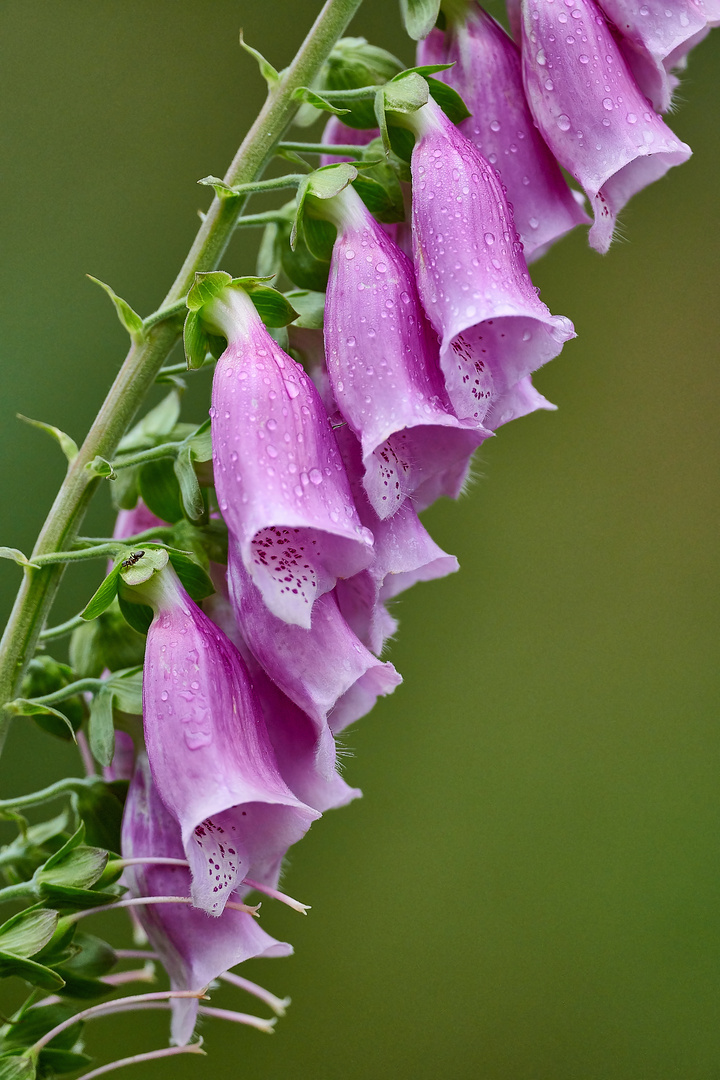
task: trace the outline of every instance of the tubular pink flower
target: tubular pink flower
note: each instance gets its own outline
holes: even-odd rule
[[[380,661],[364,647],[342,617],[334,592],[320,597],[313,609],[312,624],[309,630],[285,623],[269,613],[231,541],[229,551],[228,582],[231,599],[241,631],[251,650],[268,675],[293,702],[319,725],[328,724],[332,733],[336,734],[371,710],[379,696],[391,693],[402,680],[392,664]]]
[[[528,263],[546,252],[554,242],[574,227],[589,221],[576,196],[569,188],[553,156],[536,128],[525,98],[519,50],[500,25],[477,3],[468,3],[465,19],[456,23],[449,18],[446,32],[434,28],[426,39],[418,43],[418,65],[453,63],[453,67],[435,76],[457,89],[472,115],[459,124],[459,130],[473,142],[490,164],[496,168],[507,191],[507,199],[512,204],[514,219]]]
[[[337,754],[334,739],[327,724],[311,717],[295,704],[268,676],[250,651],[240,632],[228,594],[224,567],[210,566],[217,592],[203,603],[205,611],[238,648],[246,664],[259,700],[280,773],[290,790],[306,804],[321,812],[343,806],[361,795],[360,791],[349,786],[337,771]]]
[[[205,309],[228,339],[228,347],[218,362],[213,380],[212,430],[215,483],[221,512],[237,543],[245,565],[270,611],[284,621],[309,628],[314,599],[333,588],[338,577],[352,576],[372,560],[372,536],[359,522],[329,422],[315,389],[305,372],[268,334],[247,294],[229,287]]]
[[[562,316],[553,316],[539,298],[530,278],[500,179],[471,141],[459,132],[432,99],[406,119],[417,135],[412,157],[414,260],[421,301],[441,339],[440,359],[450,400],[457,416],[483,424],[492,406],[511,388],[561,351],[564,342],[575,335],[571,322]]]
[[[411,262],[381,230],[352,187],[322,205],[338,228],[328,281],[324,328],[327,369],[336,405],[362,444],[365,491],[379,519],[389,518],[410,496],[422,507],[434,498],[443,477],[465,472],[472,453],[489,433],[471,421],[460,422],[450,407],[439,366],[437,339],[424,314],[417,291]],[[429,500],[423,496],[425,487],[433,493]],[[457,496],[456,488],[441,493]]]
[[[690,157],[690,148],[678,140],[650,106],[631,75],[626,62],[603,17],[593,0],[523,0],[523,76],[527,97],[537,125],[559,162],[577,179],[590,199],[595,219],[589,235],[590,245],[602,253],[609,250],[617,214],[635,193]]]
[[[443,577],[460,569],[456,558],[439,548],[422,524],[411,500],[406,500],[393,516],[380,521],[362,487],[363,470],[361,448],[349,427],[345,425],[337,430],[336,434],[361,519],[375,534],[375,558],[370,567],[351,578],[338,582],[335,590],[340,610],[348,624],[364,645],[377,655],[381,654],[385,641],[396,631],[397,623],[387,610],[386,603],[417,582]]]
[[[641,90],[650,100],[657,112],[665,112],[670,107],[672,92],[677,81],[670,73],[672,69],[683,65],[688,52],[706,36],[718,12],[700,0],[602,0],[601,7],[620,35],[620,44],[626,60]]]
[[[256,919],[249,914],[229,909],[216,919],[187,904],[147,905],[136,910],[138,920],[167,972],[174,990],[201,990],[227,970],[252,957],[276,957],[290,955],[293,950],[289,944],[277,941],[263,930]],[[122,852],[125,857],[185,857],[179,826],[163,803],[152,781],[147,758],[141,754],[128,792],[122,827]],[[165,895],[188,896],[190,889],[190,873],[187,868],[158,865],[140,865],[125,868],[124,879],[134,897]],[[172,1000],[172,1040],[184,1046],[192,1036],[198,1012],[198,999],[185,998]]]
[[[165,805],[180,825],[184,850],[192,871],[192,901],[210,914],[219,915],[233,890],[246,875],[274,887],[277,883],[281,862],[289,846],[299,840],[319,814],[296,799],[280,777],[257,700],[241,655],[216,625],[192,602],[168,566],[135,591],[154,606],[155,616],[148,632],[143,681],[143,704],[145,739],[154,781]]]

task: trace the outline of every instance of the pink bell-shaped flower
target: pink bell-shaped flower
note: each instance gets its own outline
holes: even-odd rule
[[[688,52],[708,34],[713,21],[717,21],[719,12],[716,0],[707,4],[700,0],[602,0],[601,7],[618,32],[621,49],[641,91],[648,97],[656,111],[665,112],[670,108],[672,92],[678,80],[671,73],[672,69],[683,66]]]
[[[437,77],[456,89],[472,114],[459,124],[459,130],[473,142],[490,164],[494,166],[507,190],[507,199],[512,205],[515,224],[528,262],[544,254],[554,242],[577,225],[590,222],[575,194],[570,190],[554,158],[535,126],[525,98],[519,50],[500,25],[477,3],[469,2],[462,18],[455,21],[448,13],[446,30],[433,29],[418,45],[418,65],[453,63],[453,67],[438,73]]]
[[[143,677],[143,707],[145,740],[154,782],[165,805],[180,826],[183,846],[192,872],[192,903],[217,916],[233,891],[246,876],[272,887],[276,885],[282,860],[289,846],[299,840],[319,814],[294,796],[280,776],[260,710],[244,662],[233,644],[188,597],[171,568],[167,567],[134,589],[140,599],[152,606],[155,614],[148,632]]]
[[[601,253],[609,250],[617,214],[634,194],[691,156],[690,148],[677,139],[651,107],[635,81],[603,15],[592,0],[523,0],[522,50],[524,86],[535,121],[558,161],[580,182],[590,200],[595,219],[589,235],[590,244]]]
[[[286,784],[301,801],[321,812],[343,806],[362,794],[359,790],[351,788],[337,771],[337,754],[333,735],[326,723],[303,712],[268,676],[251,652],[242,636],[228,595],[225,568],[213,564],[211,571],[217,592],[204,602],[204,610],[240,651],[246,664],[259,700],[279,770]]]
[[[365,492],[378,518],[387,519],[410,497],[420,506],[427,505],[423,489],[437,490],[439,478],[465,471],[470,458],[482,439],[490,434],[472,421],[459,421],[450,407],[439,366],[437,337],[428,322],[420,304],[411,263],[381,229],[351,186],[322,203],[323,212],[337,225],[338,235],[333,250],[327,293],[324,328],[327,369],[336,405],[362,444]],[[458,490],[443,492],[454,497]]]
[[[246,292],[230,286],[205,307],[205,314],[228,339],[228,346],[218,362],[213,383],[212,425],[214,477],[221,513],[237,543],[243,562],[273,615],[288,622],[308,627],[315,598],[332,589],[338,577],[352,576],[372,560],[372,536],[359,522],[329,421],[312,383],[300,366],[270,337]]]
[[[172,990],[201,990],[227,970],[252,957],[280,957],[292,954],[292,947],[271,937],[249,913],[227,908],[216,920],[187,903],[150,904],[133,909],[140,924],[168,974]],[[185,859],[179,824],[164,805],[152,780],[146,756],[140,754],[127,796],[122,825],[122,855],[128,859]],[[184,867],[149,863],[126,867],[123,879],[133,897],[190,896],[190,870]],[[171,1038],[176,1045],[185,1045],[191,1039],[198,1013],[198,1000],[190,998],[172,999]]]
[[[483,425],[495,403],[545,362],[557,356],[574,331],[568,318],[551,315],[532,285],[502,183],[495,172],[470,140],[461,134],[432,99],[405,118],[417,136],[412,158],[414,263],[421,301],[441,339],[440,360],[450,401],[458,417]]]
[[[229,551],[228,582],[231,599],[243,637],[257,660],[283,693],[319,725],[328,724],[332,733],[336,734],[371,710],[378,697],[391,693],[402,680],[392,664],[378,660],[361,643],[341,615],[334,592],[325,594],[316,601],[309,630],[285,623],[269,613],[231,542]]]

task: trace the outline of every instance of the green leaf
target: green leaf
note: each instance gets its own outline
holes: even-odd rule
[[[121,565],[119,561],[103,581],[80,614],[82,619],[89,621],[98,617],[111,605],[117,594]]]
[[[205,363],[208,351],[208,337],[203,325],[199,311],[189,311],[184,324],[183,339],[186,362],[189,370],[195,370],[201,368]]]
[[[5,978],[15,976],[20,978],[35,986],[47,990],[54,991],[64,986],[64,980],[51,969],[32,960],[14,955],[8,952],[0,951],[0,976]]]
[[[284,295],[277,290],[253,278],[233,278],[232,286],[239,286],[248,293],[265,325],[274,328],[286,326],[297,318],[297,313]]]
[[[142,715],[142,666],[131,669],[117,672],[107,679],[107,685],[112,688],[114,697],[114,705],[119,711],[135,715]]]
[[[113,714],[113,688],[106,684],[94,695],[90,709],[89,728],[88,732],[90,749],[95,759],[101,766],[106,767],[111,764],[115,748]]]
[[[272,89],[279,80],[280,76],[276,69],[272,66],[260,52],[247,44],[244,40],[242,28],[239,37],[240,47],[257,61],[261,74],[267,83],[268,89]]]
[[[0,951],[11,953],[18,956],[27,958],[40,951],[51,939],[57,927],[58,912],[42,908],[30,908],[15,915],[0,926]]]
[[[166,436],[170,434],[179,420],[181,409],[181,397],[178,390],[174,389],[156,406],[147,412],[136,425],[129,430],[118,445],[118,453],[124,453],[145,448],[154,444],[157,438]]]
[[[128,586],[137,586],[150,579],[154,573],[164,568],[168,561],[168,551],[161,547],[148,545],[144,551],[135,553],[139,558],[132,556],[121,564],[121,578]]]
[[[64,972],[71,972],[76,975],[91,979],[103,977],[114,967],[117,961],[115,950],[104,940],[91,934],[77,933],[74,938],[74,945],[80,949],[71,959],[62,965]]]
[[[295,290],[285,295],[299,314],[294,324],[297,328],[310,329],[323,329],[324,322],[325,293],[311,290]]]
[[[35,565],[18,549],[2,546],[4,547],[0,547],[0,558],[7,559],[13,561],[19,565],[25,567],[31,567]]]
[[[92,1062],[92,1058],[83,1053],[49,1048],[43,1048],[38,1057],[38,1078],[50,1078],[67,1073],[74,1072],[84,1067]]]
[[[152,513],[165,522],[174,523],[183,518],[183,511],[179,484],[175,473],[173,460],[168,457],[145,463],[139,471],[138,484],[141,497]]]
[[[58,908],[83,909],[115,902],[118,898],[118,893],[105,892],[51,883],[44,883],[40,888],[41,895],[49,901],[53,906]]]
[[[144,339],[144,333],[143,322],[140,316],[131,308],[129,304],[115,293],[110,286],[98,279],[88,274],[87,277],[105,291],[113,303],[117,314],[120,321],[135,342],[140,344]]]
[[[197,602],[211,595],[216,591],[209,576],[202,566],[188,553],[169,548],[168,553],[171,565],[177,574],[183,586],[193,600]]]
[[[234,188],[221,179],[212,175],[209,175],[197,181],[198,185],[205,186],[211,186],[214,190],[216,195],[223,200],[238,198],[239,194]]]
[[[3,1054],[0,1058],[0,1080],[35,1080],[37,1074],[35,1065],[32,1059],[24,1054],[20,1055],[7,1055]]]
[[[426,77],[427,84],[431,95],[447,116],[454,124],[458,124],[471,115],[471,114],[460,94],[453,88],[447,84],[431,77]]]
[[[108,859],[108,851],[81,844],[68,851],[64,849],[49,859],[34,875],[33,881],[39,888],[45,885],[57,885],[81,889],[86,889],[93,885],[103,873]]]
[[[223,271],[212,271],[208,272],[196,272],[195,281],[188,294],[187,305],[190,311],[200,310],[205,304],[217,296],[227,286],[231,283],[232,279],[230,275]]]
[[[153,616],[152,608],[146,605],[130,601],[119,592],[118,597],[119,606],[123,616],[131,627],[137,632],[142,635],[146,635],[152,622]]]
[[[116,480],[116,474],[111,464],[105,459],[100,456],[96,456],[93,460],[84,466],[87,471],[99,477],[110,480]]]
[[[181,448],[175,459],[173,467],[178,483],[183,507],[187,517],[194,521],[200,520],[206,512],[205,504],[195,470],[193,466],[193,457],[191,445],[187,444]]]
[[[26,1010],[18,1022],[13,1023],[3,1035],[3,1041],[6,1045],[14,1047],[31,1047],[45,1034],[72,1016],[76,1010],[66,1004],[57,1003],[52,1005],[41,1005]],[[65,1029],[51,1040],[49,1047],[60,1049],[70,1049],[79,1039],[82,1029],[82,1021]]]
[[[73,439],[60,429],[49,424],[29,418],[23,415],[18,413],[17,417],[24,422],[34,427],[47,433],[59,443],[60,447],[68,462],[72,462],[78,454],[78,447]]]
[[[441,0],[400,0],[401,12],[406,31],[411,38],[417,41],[426,37],[433,28],[440,12]]]
[[[15,715],[30,716],[47,715],[55,717],[62,721],[68,730],[73,741],[75,741],[75,730],[69,718],[62,712],[48,705],[41,704],[25,699],[19,698],[5,705],[7,711]]]
[[[189,442],[192,452],[193,459],[201,462],[205,462],[212,459],[212,453],[211,422],[209,418],[201,424],[190,438]]]
[[[319,110],[327,112],[337,116],[347,114],[350,110],[347,108],[339,108],[317,93],[313,90],[307,87],[297,87],[292,96],[293,100],[308,104]]]
[[[108,783],[99,781],[90,787],[81,789],[77,796],[77,810],[87,830],[87,839],[91,844],[103,847],[111,851],[119,851],[121,844],[120,836],[123,807],[128,785],[126,781],[115,781]]]

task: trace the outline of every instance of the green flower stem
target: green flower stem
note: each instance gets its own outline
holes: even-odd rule
[[[28,699],[18,699],[37,705],[47,705],[52,706],[80,693],[87,691],[94,692],[106,685],[105,680],[98,678],[83,678],[67,685],[49,694]]]
[[[200,367],[188,369],[186,362],[166,366],[161,368],[157,376],[157,380],[173,375],[184,375],[191,374],[196,371],[214,368],[216,360],[213,358],[205,361]],[[242,224],[243,220],[242,218],[238,224]],[[259,217],[263,215],[255,215]]]
[[[41,555],[36,557],[35,565],[39,567],[98,558],[113,558],[121,551],[128,546],[125,541],[112,541],[92,547],[86,547],[78,550],[50,552],[46,555]]]
[[[259,181],[236,185],[232,185],[235,196],[246,195],[268,191],[280,190],[291,187],[297,187],[304,178],[303,174],[286,174],[280,177],[263,181]],[[234,197],[228,193],[225,197]]]
[[[76,544],[88,547],[95,547],[105,544],[113,544],[117,546],[132,547],[143,542],[148,542],[152,540],[169,541],[173,540],[174,526],[156,526],[119,541],[111,537],[80,537],[76,538]]]
[[[379,85],[375,84],[357,88],[339,89],[333,90],[323,89],[319,92],[321,97],[331,102],[353,101],[373,99],[379,89]]]
[[[46,629],[41,632],[39,636],[40,641],[47,641],[59,639],[66,636],[71,633],[76,629],[85,624],[85,619],[84,621],[79,614],[61,624]]]
[[[314,154],[323,154],[349,156],[361,159],[365,146],[338,144],[307,143],[299,142],[288,142],[284,141],[279,143],[279,148],[299,153]]]
[[[67,777],[45,788],[38,791],[4,800],[0,800],[0,812],[9,811],[42,804],[69,793],[77,793],[101,781],[95,778]]]
[[[146,395],[180,333],[172,319],[164,319],[149,327],[142,342],[134,342],[76,458],[72,462],[32,552],[36,555],[70,549],[99,480],[84,467],[99,456],[111,461],[121,438]],[[292,98],[296,90],[312,83],[337,40],[341,37],[363,0],[327,0],[298,52],[269,93],[264,105],[237,152],[224,178],[230,186],[251,182],[262,173],[300,104]],[[63,564],[24,569],[23,581],[0,644],[0,708],[16,695],[26,666],[33,653],[62,577]],[[224,253],[244,204],[244,198],[224,200],[215,196],[182,267],[159,310],[181,302],[192,286],[196,272],[215,269]],[[0,712],[0,750],[12,714]]]
[[[237,221],[237,228],[264,226],[270,224],[282,224],[288,221],[287,217],[279,212],[273,211],[260,213],[251,215],[244,215]]]
[[[12,885],[0,889],[0,903],[22,900],[35,897],[35,892],[30,882],[23,882]]]
[[[143,330],[146,332],[159,323],[170,319],[177,316],[184,316],[187,310],[185,298],[159,309],[143,320]]]
[[[164,458],[175,457],[178,451],[184,444],[180,441],[176,442],[169,442],[164,444],[131,454],[126,455],[112,462],[112,467],[115,471],[152,461]]]

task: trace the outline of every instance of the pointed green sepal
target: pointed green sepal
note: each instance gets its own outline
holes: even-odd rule
[[[187,306],[190,311],[198,311],[209,301],[216,297],[232,280],[231,276],[223,271],[212,271],[208,272],[196,272],[194,283],[187,296]]]
[[[81,618],[86,621],[90,621],[98,617],[111,605],[117,594],[121,561],[117,561],[112,571],[103,581],[80,614]]]
[[[67,716],[62,712],[48,705],[41,704],[27,699],[19,698],[6,704],[5,707],[6,711],[14,715],[27,716],[48,715],[57,718],[65,725],[73,741],[76,741],[75,732],[73,725]]]
[[[103,479],[116,480],[116,474],[111,464],[105,459],[100,456],[96,456],[91,462],[86,463],[85,468],[87,471]]]
[[[138,344],[144,340],[144,329],[142,319],[125,300],[118,296],[110,286],[98,279],[88,274],[89,280],[98,285],[104,290],[111,300],[121,323],[127,331],[134,342]]]
[[[57,927],[58,915],[56,911],[44,908],[29,908],[13,916],[0,926],[0,951],[27,958],[40,951],[51,939]]]
[[[103,767],[109,766],[113,760],[115,746],[113,714],[113,703],[114,695],[112,687],[105,685],[94,695],[90,708],[88,735],[90,749],[95,760]]]
[[[447,116],[454,124],[458,124],[472,115],[460,94],[454,88],[439,80],[427,76],[426,79],[431,96]]]
[[[249,45],[245,42],[242,28],[239,34],[239,43],[242,49],[256,60],[261,73],[270,91],[276,85],[280,77],[278,72],[260,52]]]
[[[136,551],[121,563],[120,575],[125,584],[132,586],[137,586],[147,581],[158,571],[163,569],[168,564],[168,553],[166,549],[154,546],[149,546],[141,553]]]
[[[17,417],[24,422],[36,428],[45,432],[57,441],[69,464],[74,460],[78,453],[78,447],[74,440],[59,428],[41,421],[35,420],[18,413]]]
[[[145,604],[133,602],[128,600],[125,595],[118,593],[118,603],[123,616],[131,628],[141,635],[146,635],[152,622],[153,616],[153,612],[151,608]]]
[[[52,1048],[43,1048],[38,1057],[38,1067],[42,1076],[58,1076],[62,1074],[74,1072],[90,1064],[93,1059],[86,1054],[68,1050]]]
[[[297,318],[298,314],[287,299],[282,293],[268,285],[261,279],[257,277],[243,277],[233,279],[232,285],[241,287],[249,295],[265,325],[274,328],[286,326]]]
[[[190,598],[197,602],[213,594],[215,590],[213,583],[206,571],[189,553],[173,549],[168,549],[169,559],[172,566]]]
[[[212,175],[209,175],[197,181],[200,186],[209,186],[213,188],[217,197],[223,200],[238,198],[239,194],[234,188],[221,179]]]
[[[0,547],[0,558],[8,559],[23,567],[33,567],[37,568],[22,552],[17,549],[9,547]]]
[[[291,249],[295,251],[300,235],[304,238],[313,255],[322,258],[327,254],[312,243],[313,238],[307,227],[305,217],[305,204],[308,197],[324,200],[333,198],[348,186],[358,175],[358,169],[354,163],[344,162],[321,167],[305,177],[299,186],[296,200],[297,206],[296,214],[289,239]]]
[[[285,294],[288,300],[299,313],[294,325],[304,329],[323,329],[324,322],[325,293],[312,290],[295,290]]]
[[[441,0],[400,0],[402,18],[408,35],[415,41],[425,38],[433,28],[440,12]]]
[[[35,1061],[31,1056],[23,1053],[16,1054],[4,1054],[0,1056],[0,1080],[35,1080],[37,1073]]]
[[[368,43],[366,39],[350,37],[340,40],[332,50],[322,70],[319,89],[336,90],[351,89],[384,84],[404,69],[400,60],[388,51]],[[372,101],[351,99],[346,102],[349,112],[342,122],[355,129],[367,129],[375,126]]]
[[[59,990],[64,984],[64,979],[52,970],[32,960],[16,956],[11,953],[0,951],[0,977],[6,977],[15,976],[25,980],[32,985],[51,991]]]
[[[296,101],[313,106],[315,108],[332,114],[338,116],[345,115],[351,111],[347,108],[340,108],[334,105],[320,94],[308,87],[298,87],[293,93],[292,98]]]

